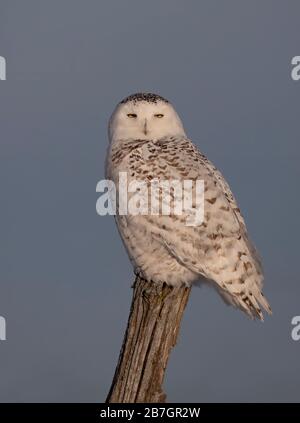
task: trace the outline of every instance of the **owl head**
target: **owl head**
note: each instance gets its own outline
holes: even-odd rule
[[[119,103],[111,116],[109,124],[109,137],[111,141],[116,141],[124,139],[144,139],[154,140],[169,136],[185,136],[185,132],[181,120],[173,107],[169,101],[158,95],[150,93],[138,93],[129,96]]]

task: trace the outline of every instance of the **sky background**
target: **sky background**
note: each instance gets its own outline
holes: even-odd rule
[[[263,258],[266,276],[265,291],[275,314],[263,323],[251,321],[239,311],[226,306],[212,289],[193,289],[181,328],[179,341],[170,358],[165,384],[169,402],[300,401],[300,343],[291,339],[291,318],[300,314],[299,253],[299,197],[300,157],[299,132],[300,81],[291,80],[291,58],[300,54],[300,1],[253,0],[249,1],[150,0],[102,1],[54,0],[50,1],[26,0],[0,0],[0,54],[7,59],[7,81],[0,81],[0,312],[7,322],[7,341],[0,341],[0,402],[100,402],[104,400],[112,379],[126,324],[131,300],[133,272],[111,216],[101,217],[96,214],[96,184],[104,175],[104,162],[107,145],[107,121],[116,103],[129,94],[139,91],[149,91],[161,94],[172,101],[181,117],[188,135],[223,173],[229,182],[246,219],[249,231]]]

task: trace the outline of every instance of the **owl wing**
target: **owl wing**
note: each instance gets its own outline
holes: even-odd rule
[[[257,251],[249,239],[244,219],[229,186],[222,175],[208,159],[186,138],[167,140],[162,145],[162,152],[159,158],[158,167],[163,169],[165,177],[171,179],[181,179],[204,180],[205,189],[204,196],[204,222],[198,226],[187,226],[185,213],[181,216],[143,216],[145,223],[153,235],[168,251],[178,262],[190,270],[215,282],[217,288],[225,301],[238,307],[252,317],[263,319],[260,305],[271,313],[270,306],[261,292],[263,277],[262,266]]]

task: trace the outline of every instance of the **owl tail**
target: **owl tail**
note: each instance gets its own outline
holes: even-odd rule
[[[224,290],[219,290],[221,296],[226,303],[234,306],[238,308],[248,315],[252,319],[258,319],[264,322],[264,318],[261,307],[269,314],[271,315],[272,311],[270,306],[267,300],[264,296],[259,287],[255,286],[250,291],[246,292],[239,292],[234,294]]]

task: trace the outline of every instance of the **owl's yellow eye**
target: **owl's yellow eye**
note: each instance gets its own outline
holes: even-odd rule
[[[136,118],[137,116],[138,115],[134,113],[130,113],[126,115],[130,118]]]
[[[154,116],[158,118],[161,118],[165,115],[161,114],[155,114]]]

